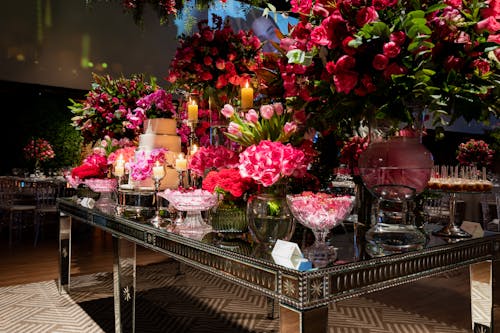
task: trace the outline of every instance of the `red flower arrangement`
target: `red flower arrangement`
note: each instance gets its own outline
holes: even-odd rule
[[[411,106],[429,110],[437,120],[450,121],[462,116],[468,121],[472,119],[484,120],[493,115],[498,116],[499,104],[500,32],[500,8],[498,0],[484,1],[399,1],[391,0],[369,1],[355,1],[349,0],[333,1],[322,0],[318,1],[291,1],[291,11],[300,18],[299,24],[293,27],[289,37],[281,40],[280,46],[287,55],[288,62],[283,64],[281,72],[286,95],[297,109],[303,108],[311,115],[310,119],[318,129],[345,119],[350,119],[356,123],[361,119],[381,118],[412,121]]]
[[[94,149],[93,153],[86,157],[81,165],[76,167],[72,169],[71,173],[71,177],[75,179],[82,180],[90,178],[106,178],[108,171],[108,167],[107,158],[103,150],[99,149]],[[72,181],[72,183],[76,183],[79,181]]]
[[[240,31],[236,33],[227,22],[223,23],[221,16],[213,15],[213,28],[209,27],[207,20],[203,20],[198,23],[198,32],[190,36],[181,35],[180,44],[170,65],[168,80],[174,87],[189,91],[201,92],[206,101],[212,96],[212,103],[216,104],[218,109],[240,93],[240,87],[247,83],[254,70],[258,66],[261,44],[257,36],[251,31]]]
[[[488,166],[492,163],[495,151],[489,147],[489,146],[485,141],[481,140],[470,139],[469,141],[460,144],[457,151],[457,159],[462,166],[476,166],[480,168]]]
[[[252,180],[248,178],[243,178],[237,168],[233,168],[229,169],[222,169],[218,171],[214,170],[209,172],[203,180],[202,185],[202,189],[215,193],[222,194],[226,201],[234,201],[235,199],[242,198],[245,193],[251,188]]]
[[[33,160],[36,162],[42,161],[46,161],[55,158],[55,153],[52,147],[48,141],[42,138],[36,138],[38,139],[33,139],[29,141],[27,145],[23,149],[24,155],[27,160]]]

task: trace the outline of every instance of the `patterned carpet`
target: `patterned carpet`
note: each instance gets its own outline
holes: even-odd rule
[[[278,320],[267,319],[266,298],[251,291],[174,262],[137,267],[136,332],[195,332],[278,332]],[[466,268],[447,274],[425,279],[414,283],[339,302],[330,306],[329,317],[329,333],[455,333],[470,332],[470,304],[468,300],[468,277]],[[72,277],[72,287],[70,295],[59,295],[56,281],[51,281],[0,288],[0,333],[83,332],[114,332],[112,289],[112,277],[111,272]]]

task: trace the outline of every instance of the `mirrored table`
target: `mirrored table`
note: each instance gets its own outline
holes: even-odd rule
[[[259,244],[240,238],[230,240],[222,239],[215,234],[207,234],[198,240],[156,228],[150,224],[83,207],[70,198],[59,198],[60,224],[59,247],[60,261],[59,292],[70,292],[71,226],[73,220],[88,224],[113,234],[114,272],[114,299],[116,332],[135,332],[136,244],[161,253],[178,261],[234,283],[251,289],[268,297],[270,307],[276,302],[279,306],[280,332],[327,332],[328,303],[399,285],[468,265],[471,273],[472,332],[493,332],[493,323],[500,318],[498,303],[500,299],[499,290],[494,283],[497,276],[500,239],[499,234],[488,234],[483,237],[453,240],[433,236],[430,231],[426,248],[422,250],[375,258],[370,258],[360,254],[360,241],[353,230],[335,234],[331,238],[332,244],[337,248],[338,258],[334,265],[325,268],[300,271],[276,264],[267,251],[263,251]]]

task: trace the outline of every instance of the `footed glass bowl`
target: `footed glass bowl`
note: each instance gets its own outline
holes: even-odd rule
[[[105,213],[110,214],[114,214],[116,206],[116,199],[115,192],[117,188],[117,180],[113,178],[94,178],[92,179],[88,179],[84,182],[92,191],[100,193],[99,199],[95,203],[95,207]]]
[[[163,192],[157,194],[164,198],[177,210],[186,212],[186,217],[176,227],[181,234],[196,236],[201,234],[205,234],[212,231],[211,225],[206,224],[200,212],[208,210],[217,204],[217,195],[205,190],[198,189],[192,190],[175,190],[167,189]]]
[[[326,245],[326,237],[330,229],[340,224],[348,215],[352,210],[355,200],[355,196],[347,195],[343,195],[339,196],[334,194],[306,192],[294,195],[287,195],[287,201],[292,213],[299,223],[311,229],[315,236],[315,243],[304,250],[304,255],[313,263],[314,267],[325,267],[336,259],[336,253],[334,247]]]

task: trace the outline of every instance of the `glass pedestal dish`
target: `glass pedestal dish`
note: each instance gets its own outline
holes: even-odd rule
[[[313,245],[303,250],[304,256],[312,263],[314,267],[325,267],[336,260],[336,252],[334,247],[326,243],[326,237],[330,229],[340,224],[345,217],[349,215],[353,207],[355,200],[355,196],[346,195],[344,196],[338,196],[330,194],[322,193],[303,192],[302,194],[291,195],[287,195],[287,202],[294,217],[304,226],[311,229],[315,237],[315,241]]]
[[[198,238],[212,231],[212,227],[205,222],[201,213],[208,210],[217,204],[217,196],[211,192],[199,189],[188,191],[172,190],[168,189],[163,192],[157,194],[164,198],[178,211],[186,212],[186,214],[181,223],[176,224],[176,230],[182,235]]]
[[[84,182],[92,191],[100,193],[99,199],[95,203],[95,208],[100,210],[105,213],[110,214],[114,214],[116,207],[116,198],[117,180],[113,178],[105,178],[101,179],[97,178],[88,179]]]

